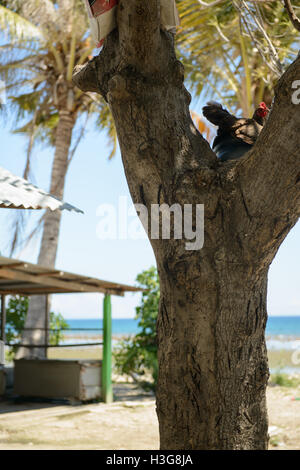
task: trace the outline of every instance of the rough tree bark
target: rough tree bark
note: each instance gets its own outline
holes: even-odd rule
[[[69,151],[75,120],[74,113],[70,112],[64,106],[59,112],[59,122],[56,130],[55,153],[52,168],[50,189],[50,193],[61,199],[63,198],[65,179],[68,167],[68,161]],[[45,344],[46,340],[45,323],[45,309],[47,300],[45,296],[39,295],[34,296],[30,299],[28,311],[25,322],[25,327],[30,330],[23,330],[22,339],[22,344]],[[38,258],[38,264],[54,269],[58,244],[61,217],[61,212],[47,210],[45,215],[40,250]],[[40,347],[30,349],[22,346],[18,351],[16,357],[19,358],[29,358],[33,357],[38,358],[45,358],[45,349]]]
[[[253,149],[239,161],[221,163],[194,126],[189,113],[190,96],[183,85],[184,71],[174,52],[173,36],[159,29],[159,0],[121,0],[118,9],[118,30],[109,35],[100,54],[86,65],[75,69],[73,81],[81,90],[101,93],[110,105],[117,129],[126,176],[134,203],[143,203],[150,209],[151,204],[205,204],[205,246],[200,251],[186,251],[185,240],[153,240],[149,237],[156,257],[161,283],[161,297],[157,329],[158,336],[159,374],[157,396],[157,409],[162,449],[266,449],[268,444],[266,400],[266,386],[269,375],[264,332],[267,318],[266,301],[268,268],[282,242],[299,217],[300,182],[299,153],[300,106],[292,103],[292,82],[300,77],[300,58],[292,64],[278,83],[273,109],[268,122]]]

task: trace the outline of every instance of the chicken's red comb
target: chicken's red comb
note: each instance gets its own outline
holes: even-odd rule
[[[259,105],[259,108],[264,108],[262,109],[268,110],[267,106],[266,106],[265,102],[261,102]]]

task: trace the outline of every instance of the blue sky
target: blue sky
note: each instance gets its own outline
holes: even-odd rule
[[[72,162],[67,176],[64,200],[84,210],[84,215],[64,211],[62,222],[56,267],[63,270],[97,277],[101,279],[133,284],[138,273],[156,263],[150,244],[147,239],[129,240],[101,240],[97,235],[97,227],[101,218],[97,215],[97,208],[104,203],[118,205],[119,196],[125,196],[130,204],[130,197],[119,151],[113,160],[108,161],[109,150],[104,133],[96,132],[92,121],[89,129]],[[300,224],[298,223],[282,245],[270,269],[269,278],[268,310],[270,315],[300,315],[300,272],[299,268],[300,240]],[[94,318],[102,314],[102,296],[97,294],[53,295],[53,309],[60,312],[67,318]],[[25,162],[26,142],[23,137],[11,134],[7,128],[0,128],[0,165],[21,176]],[[34,183],[47,190],[49,186],[49,170],[53,156],[53,151],[46,148],[35,148],[33,168]],[[126,294],[125,298],[113,297],[113,317],[133,317],[140,298],[139,294]],[[2,209],[0,213],[1,232],[0,237],[0,250],[3,256],[8,255],[8,239],[11,232],[10,225],[14,211]],[[25,249],[18,253],[18,258],[36,263],[39,245],[39,236]],[[40,215],[40,211],[32,211],[33,220]],[[194,102],[191,108],[200,111],[198,103]]]

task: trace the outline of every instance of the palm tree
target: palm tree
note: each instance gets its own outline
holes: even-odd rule
[[[299,48],[295,41],[295,35],[287,14],[281,1],[263,1],[257,0],[243,1],[216,0],[212,1],[192,0],[177,0],[181,21],[181,28],[177,37],[178,50],[185,65],[188,81],[195,93],[203,99],[213,98],[223,102],[231,111],[242,111],[243,115],[250,115],[259,102],[263,100],[271,106],[274,85]],[[296,0],[292,3],[299,7],[300,1]]]
[[[75,125],[84,114],[84,123],[95,110],[99,115],[98,121],[102,124],[108,125],[108,132],[116,147],[116,136],[107,106],[92,94],[85,94],[72,85],[72,73],[75,63],[81,64],[87,61],[94,48],[88,34],[88,22],[83,1],[79,0],[30,0],[24,2],[20,0],[8,0],[0,3],[0,26],[5,33],[7,40],[1,45],[0,78],[5,81],[9,105],[16,110],[17,120],[22,120],[22,126],[15,131],[28,135],[28,150],[24,176],[27,177],[30,170],[30,159],[34,143],[40,139],[45,140],[55,148],[51,174],[50,192],[59,198],[63,197],[66,174],[74,152],[71,148],[72,136]],[[43,228],[38,263],[50,267],[54,267],[57,251],[61,218],[61,213],[48,211],[42,216]],[[44,328],[44,321],[40,313],[44,308],[46,299],[42,296],[36,296],[31,299],[25,326],[27,328]],[[24,331],[22,341],[37,344],[44,341],[43,334],[34,337],[30,331]],[[20,224],[18,222],[13,242],[13,249],[17,244]],[[40,356],[44,354],[43,349],[38,349],[32,354]],[[28,351],[20,351],[21,355],[28,355]],[[78,135],[83,136],[83,128]]]
[[[84,94],[72,85],[71,79],[74,63],[81,64],[87,60],[93,49],[88,34],[88,26],[83,2],[79,0],[29,0],[25,3],[20,0],[7,0],[0,3],[0,26],[9,33],[9,42],[0,46],[6,57],[0,59],[0,77],[5,80],[7,92],[14,93],[9,102],[17,108],[17,117],[30,119],[18,130],[30,136],[24,177],[28,174],[30,167],[30,156],[34,142],[40,138],[47,139],[56,148],[52,169],[50,191],[59,197],[63,196],[65,177],[70,161],[70,148],[74,126],[82,114],[89,115],[97,109],[100,113],[100,122],[109,124],[109,131],[116,144],[116,136],[107,107],[91,94]],[[178,50],[185,65],[190,85],[201,98],[211,97],[218,98],[232,110],[242,110],[243,114],[249,115],[256,104],[263,99],[270,105],[272,97],[272,88],[278,75],[296,49],[291,27],[281,2],[240,1],[218,0],[204,2],[199,0],[177,0],[181,17],[181,30],[177,36]],[[38,262],[50,267],[55,265],[60,223],[60,214],[46,213],[43,218],[43,232]],[[26,327],[38,326],[41,319],[40,312],[44,305],[44,298],[36,297],[30,304]]]

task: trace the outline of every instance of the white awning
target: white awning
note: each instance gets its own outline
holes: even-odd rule
[[[58,198],[31,184],[26,180],[14,175],[7,170],[0,167],[0,207],[4,208],[27,209],[38,209],[63,210],[75,211],[76,212],[83,213],[83,211],[73,206],[58,199]]]

